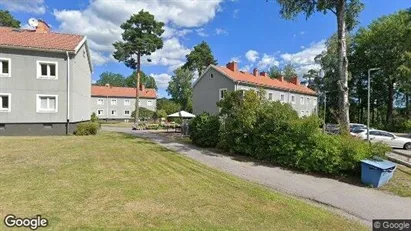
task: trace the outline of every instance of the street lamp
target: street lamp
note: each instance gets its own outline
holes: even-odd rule
[[[376,71],[381,69],[379,68],[372,68],[368,69],[368,81],[367,86],[368,90],[367,107],[367,140],[370,144],[369,127],[370,129],[370,85],[371,77],[370,79],[371,73],[372,71]]]

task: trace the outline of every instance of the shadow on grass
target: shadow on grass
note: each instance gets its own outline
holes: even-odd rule
[[[256,166],[263,166],[273,168],[277,168],[297,174],[309,175],[318,178],[323,178],[332,179],[349,184],[361,187],[369,187],[362,184],[361,180],[359,175],[350,175],[350,174],[334,176],[318,173],[310,173],[304,172],[300,170],[282,166],[276,164],[268,161],[260,160],[247,156],[226,152],[220,149],[214,148],[207,148],[199,147],[193,144],[182,139],[180,139],[181,135],[171,135],[167,133],[161,132],[135,132],[134,136],[145,139],[152,140],[161,144],[173,144],[175,152],[187,152],[193,150],[197,151],[204,155],[215,157],[224,156],[236,161],[243,162],[251,163]]]

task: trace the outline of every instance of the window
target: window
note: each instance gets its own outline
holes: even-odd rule
[[[10,68],[11,69],[10,65],[11,63],[10,59],[4,58],[0,58],[0,77],[11,77],[11,72]]]
[[[378,131],[370,131],[369,133],[370,135],[374,135],[379,136],[380,134],[380,132]]]
[[[37,95],[37,112],[40,112],[53,113],[58,111],[58,96],[56,95]]]
[[[99,116],[104,115],[104,110],[100,109],[97,110],[97,115]]]
[[[313,99],[313,105],[316,106],[317,104],[317,99]]]
[[[153,101],[152,100],[148,100],[147,102],[147,106],[153,106]]]
[[[125,110],[124,113],[124,115],[130,115],[130,111],[129,110]]]
[[[223,100],[227,91],[227,89],[225,88],[223,89],[219,89],[219,97],[220,101],[222,98]]]
[[[302,116],[304,116],[304,111],[301,111],[300,114]]]
[[[53,127],[54,126],[50,123],[47,123],[43,124],[44,128],[47,129],[52,129]]]
[[[117,110],[111,110],[111,114],[112,116],[116,116],[117,114]]]
[[[125,99],[124,101],[124,105],[127,106],[131,105],[131,103],[129,99]]]
[[[0,93],[0,112],[10,112],[11,108],[11,94],[9,93]]]
[[[285,95],[283,94],[281,94],[280,99],[281,102],[285,102]]]
[[[273,99],[273,95],[274,94],[270,93],[268,95],[268,100],[272,101],[271,100]]]
[[[213,74],[210,74],[210,79],[213,79],[214,75],[213,77]]]
[[[37,61],[37,78],[42,79],[58,79],[57,72],[58,74],[58,66],[57,62],[51,62],[41,61]]]
[[[304,102],[304,97],[300,97],[300,104],[302,104],[303,106]]]
[[[117,99],[111,99],[111,105],[117,105]]]
[[[295,101],[295,96],[293,95],[291,95],[291,100],[292,104],[293,104],[297,103]]]
[[[97,105],[104,105],[104,99],[97,99]]]
[[[141,106],[141,100],[139,100],[138,103],[139,106]]]
[[[310,102],[310,98],[307,97],[306,100],[306,101],[309,106]]]
[[[0,130],[3,129],[7,128],[6,127],[6,125],[4,124],[0,124]]]

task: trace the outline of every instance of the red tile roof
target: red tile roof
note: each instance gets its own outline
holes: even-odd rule
[[[123,87],[114,87],[98,86],[92,85],[91,88],[91,96],[101,96],[108,97],[106,96],[113,97],[136,97],[136,90],[135,88]],[[148,89],[140,90],[139,95],[142,98],[157,98],[156,90],[154,89],[150,89],[146,88]]]
[[[226,75],[235,81],[239,81],[245,83],[258,86],[278,89],[287,91],[289,90],[294,92],[312,95],[317,95],[317,93],[303,85],[298,85],[285,81],[281,81],[277,79],[272,79],[268,77],[260,75],[259,76],[255,76],[249,73],[239,71],[235,72],[231,70],[226,67],[218,66],[213,66],[218,70]]]
[[[0,27],[0,47],[15,47],[36,49],[47,50],[64,51],[75,52],[76,48],[84,38],[84,36],[78,35],[68,34],[64,34],[52,32],[44,33],[38,33],[33,30],[21,29],[16,29],[8,27]]]

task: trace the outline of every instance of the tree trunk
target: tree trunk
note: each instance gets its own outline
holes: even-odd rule
[[[389,84],[388,95],[387,109],[386,120],[386,125],[392,125],[393,119],[393,109],[394,91],[394,86],[395,80],[390,80]]]
[[[136,129],[139,129],[139,102],[140,80],[140,53],[138,53],[137,56],[137,63],[136,80],[136,95],[135,110],[135,114],[134,123],[136,127]]]
[[[345,7],[345,0],[338,0],[336,8],[338,33],[338,53],[339,73],[338,88],[339,102],[339,106],[340,112],[338,113],[341,132],[341,134],[349,134],[349,108],[348,85],[348,64],[347,53],[346,38]]]

